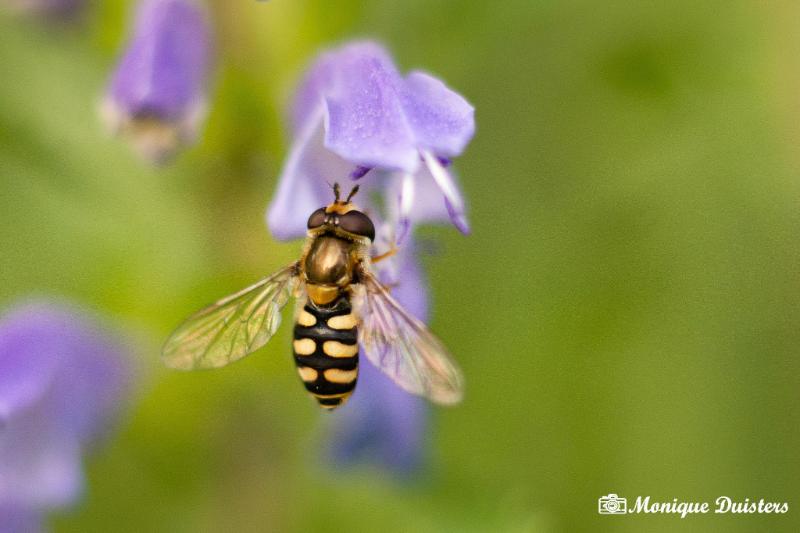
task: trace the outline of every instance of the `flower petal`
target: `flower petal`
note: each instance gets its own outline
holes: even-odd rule
[[[372,169],[372,167],[368,167],[357,165],[351,172],[349,176],[351,179],[356,180],[360,179],[367,175]]]
[[[400,94],[402,90],[402,81],[387,52],[376,43],[360,42],[343,47],[336,53],[332,79],[324,91],[327,112],[325,146],[347,160],[361,166],[415,171],[419,165],[414,134],[407,121]]]
[[[40,399],[47,391],[57,370],[63,362],[64,351],[60,349],[60,338],[69,331],[69,324],[62,315],[39,303],[31,303],[19,307],[7,313],[0,321],[0,425],[17,411]]]
[[[73,346],[80,349],[72,354],[69,365],[65,365],[54,379],[48,399],[51,403],[49,413],[66,432],[76,435],[81,443],[90,443],[103,435],[113,417],[117,412],[128,388],[128,367],[125,362],[121,347],[97,330],[87,330],[83,331],[84,337],[74,339],[81,344]]]
[[[114,410],[122,394],[126,381],[127,366],[124,361],[124,348],[105,334],[86,313],[67,305],[44,301],[40,301],[17,306],[0,321],[0,406],[9,420],[23,409],[33,405],[49,404],[49,415],[67,433],[74,434],[82,440],[90,440]]]
[[[193,103],[204,95],[210,51],[210,33],[204,15],[197,4],[190,0],[144,0],[139,7],[132,40],[111,80],[110,94],[114,101],[132,116],[153,116],[165,120],[178,120]]]
[[[424,72],[415,71],[408,75],[405,81],[404,108],[419,147],[428,149],[440,156],[452,157],[461,154],[475,132],[474,109],[463,97],[446,86],[443,82]]]
[[[316,120],[316,116],[324,107],[324,95],[327,89],[332,86],[335,76],[336,60],[339,55],[337,51],[328,51],[320,54],[312,65],[305,73],[301,82],[295,91],[291,109],[292,132],[296,137],[307,125],[310,118]]]
[[[293,143],[289,156],[279,178],[277,189],[267,211],[267,224],[274,238],[281,240],[289,240],[305,236],[307,228],[307,219],[313,211],[331,202],[333,197],[328,183],[345,176],[352,170],[352,165],[324,148],[323,139],[322,110],[318,110],[317,115],[308,121]]]
[[[402,175],[399,197],[399,216],[397,234],[397,240],[396,245],[402,244],[406,237],[410,233],[411,221],[411,214],[413,209],[415,196],[416,184],[416,180],[414,176],[406,173]]]
[[[5,533],[38,533],[42,531],[41,516],[40,514],[31,509],[9,504],[0,504],[0,532]]]
[[[451,221],[441,190],[426,166],[423,166],[417,174],[411,177],[413,181],[413,192],[410,200],[406,197],[410,186],[405,182],[410,177],[397,174],[386,186],[388,199],[396,199],[396,203],[391,201],[386,205],[389,211],[388,220],[395,220],[401,225],[406,218],[413,225],[428,223],[442,223]]]
[[[429,151],[423,150],[421,153],[426,166],[444,196],[445,204],[451,220],[456,227],[464,234],[470,234],[470,228],[466,216],[464,200],[455,178],[451,172]]]
[[[83,479],[79,439],[77,435],[63,431],[61,425],[53,418],[48,405],[40,404],[27,409],[11,418],[0,433],[0,501],[27,508],[42,510],[66,506],[74,502],[83,491]]]

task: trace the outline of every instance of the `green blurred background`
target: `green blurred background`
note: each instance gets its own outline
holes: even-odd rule
[[[125,37],[131,2],[103,0],[76,26],[52,26],[5,15],[0,18],[0,295],[4,304],[31,293],[67,295],[111,314],[142,340],[140,389],[115,434],[89,461],[89,488],[82,506],[54,517],[54,531],[333,531],[797,531],[800,526],[800,413],[798,409],[800,324],[800,78],[799,4],[792,2],[654,2],[391,0],[217,0],[213,6],[220,66],[203,141],[164,171],[147,167],[120,141],[107,138],[94,109]],[[288,145],[285,110],[298,74],[319,48],[359,35],[385,40],[403,69],[422,67],[444,78],[475,105],[479,133],[457,165],[469,200],[474,234],[465,239],[449,227],[424,229],[423,237],[439,240],[439,253],[425,258],[432,286],[434,326],[466,370],[469,391],[463,406],[435,412],[431,430],[432,461],[427,475],[400,484],[379,470],[330,471],[320,462],[323,417],[298,384],[289,353],[289,327],[256,356],[214,373],[179,374],[159,368],[158,344],[184,315],[265,275],[298,255],[299,244],[271,241],[262,218]],[[786,515],[599,516],[596,498],[611,492],[660,500],[712,501],[719,495],[790,502]]]

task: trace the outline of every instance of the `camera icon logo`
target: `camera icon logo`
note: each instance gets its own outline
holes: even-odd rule
[[[611,493],[605,496],[600,497],[598,501],[598,510],[599,514],[607,514],[611,515],[622,514],[627,514],[627,499],[620,497],[616,494]]]

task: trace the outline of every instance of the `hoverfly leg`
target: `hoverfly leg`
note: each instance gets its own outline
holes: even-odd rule
[[[396,245],[392,245],[388,251],[378,255],[371,258],[371,263],[374,264],[397,254],[399,250]]]

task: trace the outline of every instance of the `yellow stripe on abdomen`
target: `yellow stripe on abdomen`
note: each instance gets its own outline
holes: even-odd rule
[[[357,323],[355,318],[352,312],[351,314],[335,316],[331,317],[327,322],[328,327],[338,330],[348,330],[356,327]]]
[[[343,370],[336,368],[331,368],[324,371],[323,374],[326,380],[333,383],[348,384],[354,381],[357,377],[358,373],[358,369],[348,370]]]
[[[344,344],[338,341],[332,340],[328,340],[323,343],[323,352],[330,357],[339,358],[347,358],[354,357],[358,352],[358,344],[349,345],[351,344]]]
[[[299,339],[293,341],[293,345],[295,354],[305,356],[313,354],[316,350],[316,343],[313,339],[307,338]]]

